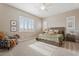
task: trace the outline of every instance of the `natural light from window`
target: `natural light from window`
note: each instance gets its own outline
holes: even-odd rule
[[[24,16],[20,16],[19,19],[19,28],[20,30],[18,31],[23,32],[33,32],[34,30],[34,20],[30,18]]]

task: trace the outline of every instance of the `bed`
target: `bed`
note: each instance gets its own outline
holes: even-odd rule
[[[49,44],[52,44],[58,46],[62,46],[63,42],[63,41],[65,38],[65,28],[63,27],[56,27],[52,28],[48,29],[49,30],[38,35],[39,36],[35,39],[38,41],[45,42]]]

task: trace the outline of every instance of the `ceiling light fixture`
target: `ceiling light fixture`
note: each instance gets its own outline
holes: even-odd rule
[[[45,10],[46,8],[45,4],[43,3],[41,7],[40,6],[41,10]]]

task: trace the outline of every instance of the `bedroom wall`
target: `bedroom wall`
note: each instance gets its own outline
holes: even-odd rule
[[[75,9],[75,10],[70,11],[60,14],[48,17],[43,19],[44,21],[48,22],[48,28],[53,27],[66,27],[66,17],[71,16],[75,16],[76,25],[75,23],[76,27],[76,31],[79,32],[79,9]]]
[[[16,32],[10,32],[10,20],[17,20],[18,21],[19,20],[19,16],[22,16],[29,17],[35,20],[35,30],[37,31],[33,32],[21,32],[17,31],[16,34],[17,32],[20,36],[22,41],[23,40],[26,40],[31,37],[35,37],[41,30],[41,19],[26,12],[20,10],[12,7],[5,4],[0,4],[0,31],[1,31],[14,34]],[[19,31],[18,22],[17,24],[17,28]]]

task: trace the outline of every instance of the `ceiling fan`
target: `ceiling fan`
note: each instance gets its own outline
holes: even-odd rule
[[[48,3],[42,3],[40,7],[41,10],[44,11],[48,11],[48,9],[51,5],[51,2],[50,4]]]

